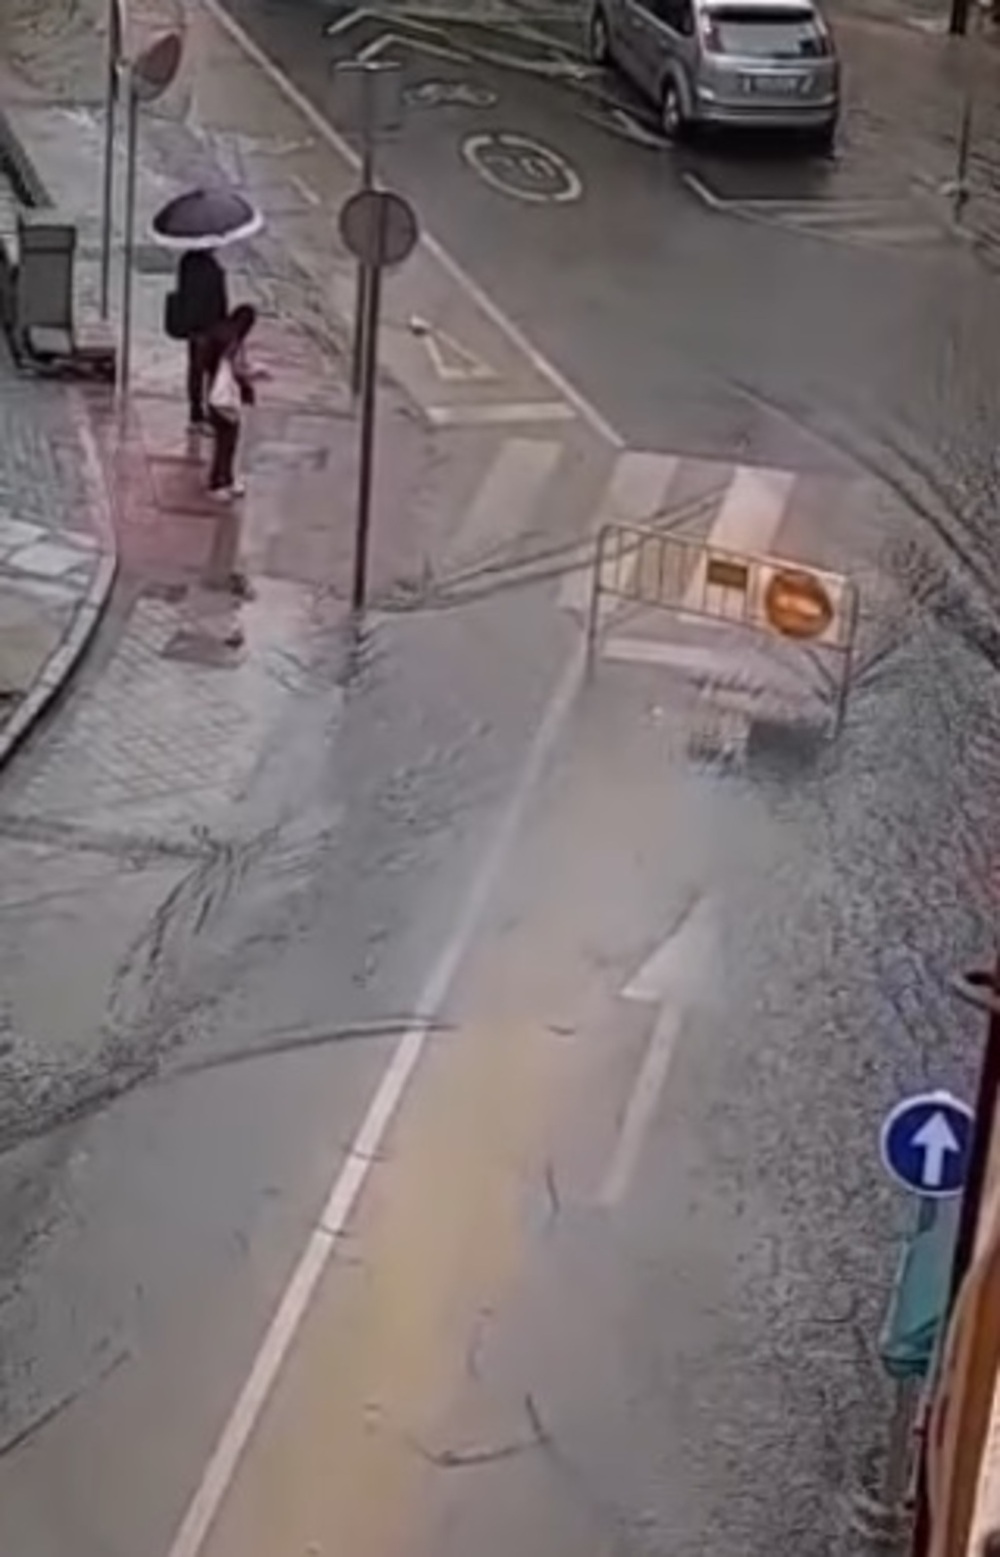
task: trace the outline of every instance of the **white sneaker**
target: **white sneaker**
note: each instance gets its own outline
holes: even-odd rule
[[[225,487],[209,487],[209,493],[221,501],[232,501],[245,496],[246,488],[243,482],[235,482]]]

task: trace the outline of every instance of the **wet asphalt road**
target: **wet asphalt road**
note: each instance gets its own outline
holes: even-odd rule
[[[683,163],[609,134],[581,115],[578,96],[510,72],[477,67],[473,79],[497,95],[489,109],[416,112],[383,163],[448,246],[633,444],[799,467],[833,467],[844,451],[887,478],[909,505],[910,525],[870,540],[871,553],[909,607],[869,641],[844,742],[811,758],[765,746],[742,774],[684,771],[701,871],[724,886],[727,1023],[702,1062],[694,1026],[607,1301],[636,1346],[623,1363],[602,1310],[609,1266],[590,1276],[601,1301],[581,1305],[608,1426],[585,1428],[580,1456],[604,1537],[631,1551],[848,1551],[842,1503],[879,1450],[884,1398],[871,1350],[902,1218],[878,1174],[873,1145],[879,1113],[905,1088],[931,1082],[970,1092],[975,1027],[954,1011],[945,979],[991,944],[995,909],[997,653],[995,285],[959,247],[876,248],[715,215],[693,197],[682,172],[726,178],[711,156]],[[301,1237],[304,1221],[386,1055],[388,1040],[379,1036],[286,1062],[265,1059],[152,1090],[97,1120],[8,1156],[5,1405],[9,1438],[40,1409],[81,1388],[81,1403],[4,1464],[5,1546],[31,1557],[128,1551],[149,1531],[158,1552]],[[393,626],[310,780],[321,842],[286,881],[265,850],[218,913],[210,946],[180,937],[162,982],[183,991],[183,1058],[192,1063],[281,1030],[311,1033],[408,1011],[492,802],[501,794],[545,693],[534,666],[559,655],[562,628],[540,641],[532,603],[495,600],[468,615]],[[562,152],[583,183],[580,201],[528,204],[494,192],[462,162],[460,141],[479,128],[525,133]],[[718,1326],[697,1331],[664,1247],[687,1216],[714,1246],[747,1201],[745,1279],[734,1282]],[[316,8],[242,3],[233,9],[306,90],[323,91]],[[461,1495],[428,1551],[481,1549],[510,1492]],[[508,1535],[569,1551],[578,1526],[560,1522],[549,1488],[517,1487]],[[576,1432],[596,1415],[581,1354],[551,1362]],[[89,1486],[125,1465],[114,1516],[93,1508],[81,1532]],[[159,1397],[166,1423],[156,1461],[129,1437]],[[171,1198],[163,1249],[142,1246],[162,1184]],[[470,75],[406,52],[408,82]],[[848,193],[866,187],[872,158],[863,146],[842,174]],[[589,1268],[572,1243],[559,1274],[565,1299]],[[116,1232],[87,1265],[87,1223],[106,1224],[111,1206]],[[658,1438],[661,1421],[691,1420],[681,1445]],[[193,1344],[183,1339],[190,1306],[202,1308]],[[312,725],[317,705],[305,701],[294,729]],[[490,632],[493,656],[469,652]],[[891,198],[908,191],[890,168]],[[86,1385],[108,1378],[92,1405]]]

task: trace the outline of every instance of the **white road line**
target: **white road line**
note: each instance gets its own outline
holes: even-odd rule
[[[466,63],[469,57],[466,53],[450,48],[446,45],[423,39],[413,40],[392,32],[381,34],[357,51],[355,58],[360,61],[369,62],[380,57],[394,45],[400,48],[419,49],[420,53],[453,62]]]
[[[664,1004],[660,1010],[624,1116],[613,1154],[598,1197],[600,1205],[610,1209],[624,1199],[635,1172],[645,1139],[654,1120],[683,1022],[682,1014],[670,1004]]]
[[[402,41],[395,33],[387,32],[379,35],[357,51],[355,58],[361,62],[369,62],[381,56],[389,47]]]
[[[679,938],[685,934],[693,918],[700,913],[702,900],[697,896],[687,903],[670,931],[641,965],[633,977],[622,989],[621,998],[638,1003],[658,1003],[666,999],[677,971],[677,946]]]
[[[684,645],[658,639],[624,635],[607,639],[601,650],[601,658],[609,662],[658,665],[696,674],[710,674],[713,668],[717,674],[719,669],[718,655],[699,645]]]
[[[740,203],[719,196],[696,174],[686,170],[682,175],[682,180],[703,203],[712,209],[721,210],[728,210]]]
[[[592,517],[591,528],[596,532],[602,524],[612,522],[640,524],[651,520],[662,507],[680,461],[675,455],[628,449],[618,457],[599,506]],[[560,584],[558,606],[565,610],[585,611],[589,603],[592,561],[588,556],[581,567],[565,575]],[[634,569],[636,558],[634,552],[625,559],[623,567]]]
[[[314,207],[320,206],[322,202],[320,196],[312,188],[303,177],[293,172],[289,175],[290,181],[308,203]]]
[[[804,202],[778,201],[770,202],[760,201],[746,202],[751,209],[786,220],[800,226],[834,226],[851,222],[864,222],[870,220],[884,220],[888,214],[901,210],[901,202],[897,201],[891,203],[885,200],[859,200],[852,202]]]
[[[342,16],[327,24],[324,30],[325,36],[333,36],[352,27],[358,22],[373,14],[365,10],[352,10],[347,12]]]
[[[769,552],[780,530],[796,478],[794,472],[738,465],[723,499],[708,537],[707,546],[752,555],[763,555]],[[700,559],[692,574],[684,593],[682,609],[697,613],[706,603],[707,554]],[[724,612],[719,610],[720,619],[724,619]]]
[[[671,998],[675,1004],[684,1002],[691,1004],[703,1002],[706,994],[706,978],[715,958],[717,939],[714,905],[709,897],[699,896],[692,902],[622,991],[622,998],[642,1002],[658,1002]]]
[[[439,327],[432,325],[418,316],[412,316],[409,322],[410,331],[418,339],[422,341],[436,375],[444,382],[491,381],[498,377],[497,371],[468,347]]]
[[[796,476],[794,472],[756,467],[738,466],[724,495],[709,537],[709,544],[720,548],[755,554],[768,553],[781,527]]]
[[[466,956],[502,872],[532,794],[548,762],[582,683],[585,659],[581,648],[571,656],[556,685],[516,782],[473,880],[452,932],[415,1005],[424,1019],[404,1033],[377,1087],[360,1128],[332,1185],[323,1209],[309,1237],[174,1540],[168,1557],[198,1557],[235,1477],[248,1444],[302,1324],[315,1291],[358,1200],[427,1045],[432,1021],[440,1011]]]
[[[855,246],[889,245],[902,246],[944,241],[940,228],[931,223],[891,221],[893,214],[900,216],[905,208],[899,198],[860,197],[829,202],[761,197],[746,199],[720,195],[695,173],[686,171],[681,177],[687,186],[709,209],[760,224],[784,227],[802,234]]]
[[[521,423],[548,423],[573,421],[578,413],[573,406],[561,401],[486,402],[425,407],[425,414],[433,426],[443,427],[497,425],[511,425]]]
[[[511,539],[530,521],[540,498],[561,457],[563,445],[556,441],[526,438],[508,438],[502,444],[467,510],[459,530],[448,551],[451,556],[473,554],[495,541]]]
[[[422,245],[466,295],[509,341],[575,410],[599,436],[617,448],[623,447],[624,441],[607,420],[531,342],[525,334],[428,231],[421,233]],[[254,40],[243,26],[225,10],[220,0],[199,0],[213,20],[286,98],[343,162],[354,171],[360,169],[360,157],[288,76]]]
[[[856,226],[835,235],[844,242],[863,247],[876,245],[881,246],[913,247],[931,243],[944,244],[947,240],[942,228],[932,224],[892,224],[887,222],[881,225]]]

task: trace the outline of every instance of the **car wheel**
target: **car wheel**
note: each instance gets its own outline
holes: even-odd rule
[[[837,127],[835,122],[829,122],[813,133],[812,140],[812,145],[817,155],[828,156],[832,155],[835,149]]]
[[[683,107],[677,83],[673,78],[669,78],[664,86],[661,102],[660,127],[663,136],[669,143],[677,143],[683,139],[687,130],[687,122],[684,116]]]
[[[591,17],[588,42],[588,49],[591,61],[598,65],[607,65],[611,63],[610,33],[606,14],[601,6],[595,6]]]

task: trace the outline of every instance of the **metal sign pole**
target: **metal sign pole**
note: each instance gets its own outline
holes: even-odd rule
[[[108,0],[106,76],[105,83],[103,167],[102,176],[100,275],[99,307],[101,319],[107,320],[110,309],[110,289],[114,191],[114,146],[119,88],[119,73],[123,58],[125,21],[123,8],[124,0]]]
[[[953,217],[956,222],[961,222],[970,195],[969,180],[969,167],[975,118],[976,74],[977,61],[975,52],[980,30],[978,24],[982,13],[977,0],[973,13],[972,27],[963,48],[962,58],[964,85],[962,108],[959,128],[953,201]],[[961,32],[965,33],[966,29],[964,23]]]
[[[361,397],[361,417],[356,532],[352,594],[352,608],[355,613],[363,612],[366,600],[368,555],[374,458],[379,318],[381,298],[381,265],[366,266],[365,313],[363,320],[363,346]]]
[[[956,222],[961,221],[969,195],[967,175],[972,132],[973,104],[971,89],[967,89],[963,105],[958,144],[953,204],[953,217]]]
[[[127,124],[122,306],[119,372],[117,377],[120,409],[124,409],[129,394],[130,380],[132,333],[133,268],[136,204],[138,142],[139,95],[136,90],[133,67],[129,66],[126,75]]]
[[[368,194],[376,189],[376,149],[379,139],[388,136],[400,126],[402,111],[401,67],[397,61],[371,60],[337,61],[332,70],[336,112],[344,116],[350,131],[360,142],[361,164],[357,196]],[[370,313],[367,295],[370,285],[369,264],[364,258],[360,258],[356,275],[350,370],[351,399],[357,404],[363,389],[363,366],[366,350],[364,336],[365,322]]]
[[[418,239],[417,219],[411,207],[399,196],[386,191],[365,190],[357,191],[340,211],[340,233],[346,247],[364,267],[367,275],[362,326],[363,352],[361,362],[361,415],[355,544],[351,601],[355,618],[364,610],[367,593],[368,547],[371,515],[378,357],[378,336],[383,266],[399,264],[411,253]]]
[[[164,34],[137,58],[123,67],[124,93],[127,105],[126,176],[123,256],[123,284],[118,373],[116,380],[119,416],[124,419],[130,386],[131,366],[134,259],[138,157],[139,110],[142,104],[154,102],[167,90],[175,78],[180,65],[183,51],[183,38],[179,32]]]
[[[113,219],[114,157],[115,122],[118,91],[118,69],[109,48],[105,95],[104,154],[102,185],[100,274],[100,290],[99,301],[100,317],[104,320],[108,319],[110,307],[111,241]]]
[[[364,329],[369,310],[368,295],[371,284],[370,267],[360,262],[357,270],[351,369],[351,392],[353,400],[357,401],[362,392],[364,369],[365,348]],[[361,123],[362,155],[360,191],[369,191],[375,188],[374,75],[367,72],[361,77]]]

